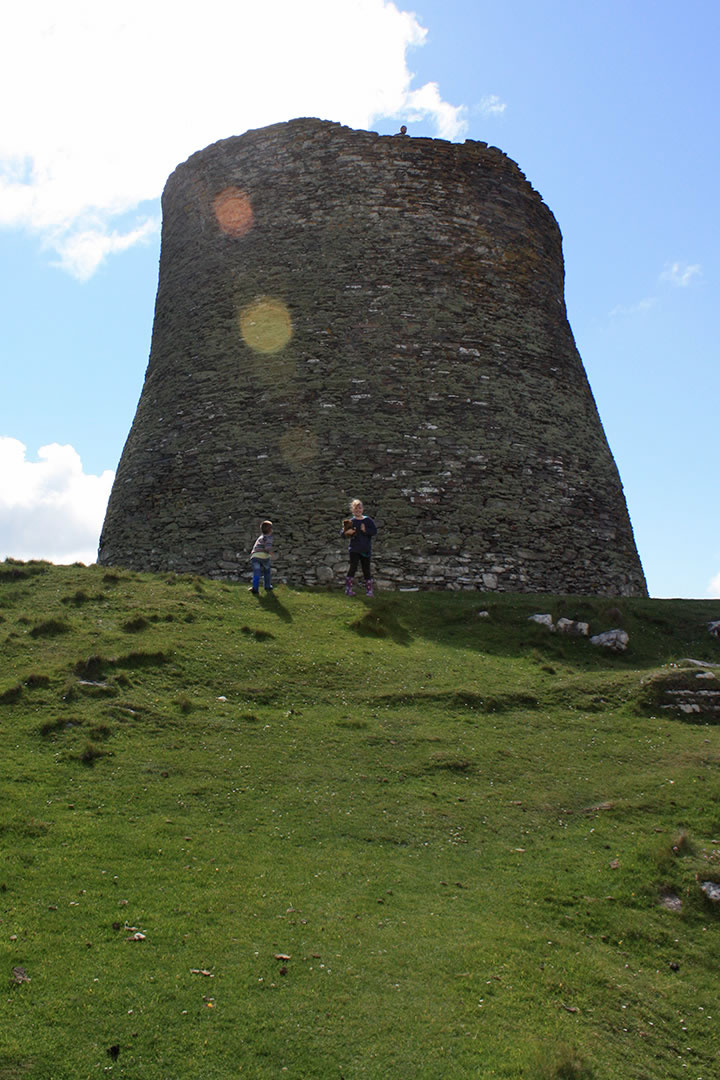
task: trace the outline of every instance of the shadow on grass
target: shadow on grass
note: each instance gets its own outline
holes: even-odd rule
[[[293,620],[290,612],[277,597],[275,590],[271,592],[259,595],[258,598],[259,605],[266,611],[275,615],[283,621],[290,624]]]
[[[554,661],[578,670],[632,670],[651,667],[686,656],[706,661],[720,661],[720,641],[709,633],[708,624],[717,614],[719,605],[714,601],[536,595],[532,594],[442,593],[428,591],[414,594],[385,594],[380,605],[350,625],[359,634],[390,637],[405,645],[415,636],[442,644],[498,656],[532,656],[540,663]],[[550,614],[555,625],[561,617],[589,624],[589,636],[572,636],[529,621],[533,614]],[[590,644],[589,637],[615,628],[627,630],[630,640],[626,653]],[[392,631],[393,625],[402,629],[398,639]]]
[[[367,610],[350,624],[350,629],[354,630],[359,636],[374,638],[390,638],[397,644],[408,646],[412,640],[412,635],[400,622],[388,603],[383,601],[382,603],[368,604]]]

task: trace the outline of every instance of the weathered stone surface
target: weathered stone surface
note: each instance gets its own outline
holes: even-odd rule
[[[565,313],[561,236],[554,217],[513,161],[485,143],[387,137],[309,118],[279,124],[215,143],[175,169],[164,191],[162,250],[151,354],[138,410],[119,466],[100,543],[100,563],[232,578],[247,572],[247,552],[264,516],[273,519],[277,544],[276,577],[313,585],[342,572],[346,554],[339,527],[350,497],[359,495],[380,529],[375,549],[375,576],[381,586],[636,595],[646,592],[620,482]]]
[[[585,622],[563,618],[557,620],[556,628],[559,632],[568,634],[574,636],[587,636],[589,633],[589,624]]]
[[[720,903],[720,883],[713,881],[701,881],[700,884],[701,889],[710,900],[716,903]]]
[[[627,632],[621,629],[612,629],[590,638],[590,643],[594,645],[609,648],[615,651],[625,651],[629,642],[629,636]]]

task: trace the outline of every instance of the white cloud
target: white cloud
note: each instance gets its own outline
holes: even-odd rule
[[[720,571],[710,582],[708,586],[707,593],[708,597],[712,599],[720,599]]]
[[[402,111],[407,110],[409,119],[413,121],[425,119],[428,114],[434,118],[438,136],[450,140],[458,137],[465,127],[465,108],[453,106],[443,101],[436,83],[427,83],[421,89],[407,93]],[[396,109],[392,115],[397,115]]]
[[[147,239],[160,228],[159,220],[149,219],[128,233],[110,232],[103,226],[61,234],[56,240],[54,245],[60,257],[55,264],[80,280],[88,280],[108,254],[125,251],[136,244]]]
[[[693,279],[702,274],[702,269],[700,264],[691,264],[675,261],[677,262],[668,263],[660,276],[660,280],[667,282],[677,287],[686,287],[690,285]]]
[[[13,557],[25,560],[36,558],[58,563],[91,562],[96,560],[99,536],[114,475],[109,469],[99,476],[84,473],[80,455],[72,446],[54,443],[40,448],[37,461],[27,461],[25,445],[13,438],[0,436],[0,558]]]
[[[207,0],[200,6],[187,0],[126,0],[119,6],[90,0],[35,0],[29,4],[5,4],[0,19],[0,99],[13,104],[4,112],[0,138],[0,225],[34,229],[58,252],[60,265],[78,276],[86,278],[106,255],[145,238],[147,225],[138,218],[121,234],[112,229],[113,219],[158,196],[170,171],[190,154],[218,139],[296,116],[316,116],[368,128],[379,118],[423,118],[440,137],[457,138],[464,129],[464,109],[445,102],[434,82],[413,90],[407,51],[423,44],[427,33],[413,13],[401,11],[388,0],[280,0],[262,5],[253,0]]]
[[[647,297],[635,303],[628,305],[618,305],[609,312],[610,318],[623,317],[629,317],[643,313],[651,309],[657,304],[657,297]]]
[[[479,103],[478,109],[485,115],[500,115],[505,112],[507,105],[503,103],[497,95],[486,95]]]

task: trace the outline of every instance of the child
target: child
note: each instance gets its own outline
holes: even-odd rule
[[[253,573],[252,584],[250,590],[254,595],[258,595],[260,578],[262,573],[266,593],[273,590],[271,583],[271,554],[273,542],[273,528],[271,520],[264,520],[261,525],[261,533],[254,544],[250,556]]]
[[[376,535],[377,528],[372,518],[365,516],[362,501],[354,498],[351,503],[352,520],[344,520],[342,534],[350,539],[349,548],[349,565],[345,590],[347,596],[354,596],[354,578],[359,561],[364,575],[367,597],[373,597],[373,581],[371,575],[371,554],[372,536]]]

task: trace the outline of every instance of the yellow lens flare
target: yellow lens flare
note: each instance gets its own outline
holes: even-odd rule
[[[217,195],[213,201],[213,209],[220,228],[229,236],[241,237],[251,230],[254,224],[254,216],[250,199],[246,192],[236,187],[227,187]]]
[[[311,431],[305,428],[296,427],[288,430],[279,440],[279,449],[282,457],[292,468],[305,466],[318,455],[318,440],[316,435]]]
[[[240,329],[244,341],[253,351],[266,355],[278,352],[286,346],[292,337],[292,322],[288,307],[280,300],[265,296],[257,299],[241,310],[239,317]]]

